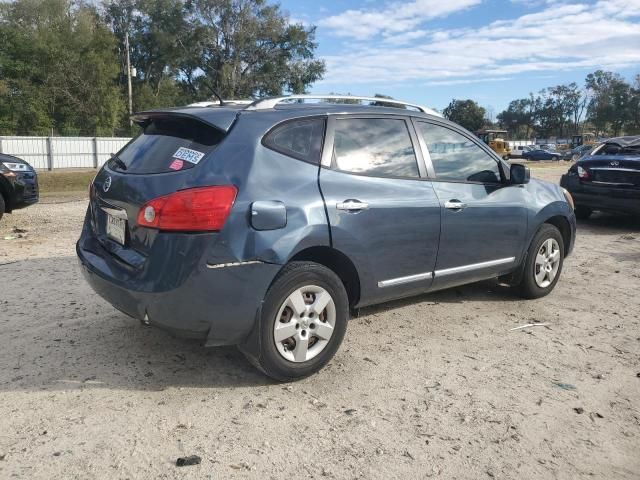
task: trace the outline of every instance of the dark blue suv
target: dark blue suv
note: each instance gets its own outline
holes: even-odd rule
[[[256,101],[252,104],[185,108],[142,112],[133,118],[144,130],[102,168],[91,185],[91,198],[77,252],[85,277],[96,292],[125,314],[182,336],[201,339],[209,346],[238,345],[251,362],[272,378],[283,381],[307,376],[324,366],[340,347],[351,309],[495,277],[514,286],[526,299],[544,296],[554,288],[575,239],[575,219],[570,195],[557,185],[530,179],[526,166],[504,162],[469,132],[428,109],[386,99],[383,104],[355,104],[380,99],[320,97],[293,96]]]

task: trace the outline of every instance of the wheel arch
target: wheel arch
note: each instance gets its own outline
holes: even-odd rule
[[[295,261],[308,261],[320,264],[332,270],[340,279],[345,287],[349,300],[350,307],[354,307],[360,301],[360,280],[358,272],[353,262],[342,252],[334,248],[326,246],[314,246],[303,249],[290,258],[288,262]]]
[[[572,240],[572,230],[570,224],[568,220],[565,216],[561,215],[556,215],[551,217],[550,217],[543,222],[545,224],[549,224],[555,226],[560,232],[562,236],[564,244],[564,253],[565,257],[569,254],[569,250]]]

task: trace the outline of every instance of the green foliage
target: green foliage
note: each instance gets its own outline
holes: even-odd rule
[[[623,127],[632,117],[631,107],[632,103],[632,91],[631,86],[624,81],[621,76],[615,73],[600,70],[588,75],[586,79],[586,86],[591,95],[591,99],[588,106],[588,118],[593,124],[598,132],[605,131],[608,125],[614,136],[619,135]]]
[[[474,101],[469,99],[465,100],[459,100],[453,99],[443,112],[444,117],[462,126],[468,130],[474,132],[482,128],[485,122],[485,109],[479,105]]]
[[[201,98],[209,97],[215,91],[225,98],[246,98],[254,96],[266,96],[279,95],[284,92],[304,93],[309,85],[322,77],[325,69],[323,61],[314,60],[315,42],[315,27],[305,27],[299,24],[290,24],[277,5],[269,5],[263,0],[189,0],[187,4],[187,22],[189,26],[185,41],[188,45],[178,67],[184,78],[185,87]]]
[[[585,87],[581,88],[575,83],[560,85],[541,90],[536,96],[531,93],[529,97],[512,101],[506,110],[500,113],[497,117],[502,127],[508,129],[513,137],[529,138],[533,135],[541,137],[565,137],[593,129],[601,136],[617,136],[623,133],[631,134],[640,132],[640,75],[636,76],[635,86],[630,85],[618,74],[599,70],[588,75],[585,81]]]
[[[21,0],[14,3],[3,4],[0,11],[0,74],[4,87],[0,92],[0,127],[4,133],[33,134],[68,133],[91,135],[98,130],[112,133],[117,126],[123,104],[120,90],[115,82],[119,69],[115,51],[116,43],[112,34],[101,21],[95,8],[84,4],[75,5],[65,0]]]
[[[210,98],[215,90],[226,98],[248,98],[253,96],[278,95],[284,92],[304,93],[311,83],[321,78],[325,68],[323,62],[315,59],[315,28],[291,24],[278,5],[269,4],[264,0],[106,0],[100,15],[94,3],[83,0],[17,0],[11,3],[0,2],[0,134],[127,135],[131,133],[128,117],[125,37],[129,38],[132,65],[138,73],[133,80],[133,111],[159,107],[181,105]]]

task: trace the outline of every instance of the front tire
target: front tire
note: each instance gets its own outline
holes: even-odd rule
[[[312,262],[290,262],[280,273],[266,294],[263,305],[260,329],[261,353],[257,363],[259,368],[268,376],[279,381],[288,381],[297,380],[309,376],[324,367],[336,353],[345,335],[349,313],[349,301],[344,285],[338,276],[328,268]]]
[[[563,265],[565,247],[563,238],[557,227],[549,224],[543,224],[534,237],[528,250],[522,278],[518,288],[519,294],[524,298],[531,299],[540,298],[547,295],[552,291],[559,280]]]

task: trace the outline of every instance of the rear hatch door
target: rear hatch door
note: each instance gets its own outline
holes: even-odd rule
[[[138,226],[137,218],[142,206],[152,199],[186,189],[202,186],[201,169],[208,162],[232,125],[231,117],[235,118],[237,111],[210,109],[206,116],[196,114],[199,109],[189,109],[173,111],[147,112],[134,117],[142,129],[141,133],[110,159],[96,177],[91,188],[91,227],[94,234],[103,247],[133,267],[140,267],[153,248],[156,241],[161,235],[157,230]],[[216,184],[216,180],[209,177],[207,181]],[[224,184],[226,180],[221,178],[218,183]]]

